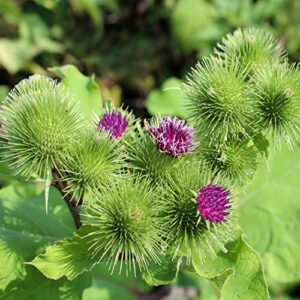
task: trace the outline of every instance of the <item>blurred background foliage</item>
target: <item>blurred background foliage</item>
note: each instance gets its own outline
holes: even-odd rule
[[[180,86],[190,68],[202,57],[211,53],[214,46],[227,33],[239,27],[253,26],[272,32],[287,50],[292,61],[300,61],[300,0],[101,0],[0,0],[0,101],[6,96],[10,88],[24,78],[36,73],[49,75],[63,80],[77,98],[89,99],[91,107],[98,107],[97,99],[112,100],[117,107],[123,104],[133,109],[136,115],[143,117],[157,114],[178,116],[184,118]],[[270,163],[271,173],[263,169],[246,191],[241,210],[241,223],[251,244],[263,258],[267,279],[271,288],[271,299],[283,300],[300,299],[298,285],[300,281],[300,238],[298,230],[300,212],[298,175],[300,170],[299,151],[298,147],[292,153],[284,149]],[[48,216],[44,221],[44,230],[33,218],[44,218],[43,200],[36,198],[36,205],[25,206],[24,201],[40,194],[40,187],[26,185],[11,176],[7,166],[0,164],[0,183],[2,187],[12,185],[0,191],[0,205],[4,207],[0,233],[0,245],[14,260],[11,265],[11,270],[16,270],[15,264],[30,259],[38,249],[45,247],[50,239],[57,235],[51,224],[53,220]],[[78,286],[69,299],[91,299],[132,299],[139,299],[139,291],[151,290],[137,279],[113,277],[98,269],[95,274],[83,275],[87,283],[85,287]],[[216,291],[209,282],[188,273],[180,273],[167,299],[185,300],[190,299],[213,300],[217,299]],[[6,294],[0,294],[0,299],[20,299],[23,290],[22,299],[41,299],[41,295],[32,292],[31,285],[26,286],[27,278],[45,285],[46,279],[37,274],[22,269],[22,280],[12,271],[9,280],[0,274],[0,287],[6,287],[10,281]],[[59,299],[61,290],[71,288],[67,281],[59,281],[49,287],[49,299]],[[68,222],[68,213],[59,198],[53,208],[53,213],[62,222]],[[42,241],[28,242],[32,233],[40,235]],[[13,243],[20,245],[20,229],[24,239],[22,249],[14,248]],[[66,234],[72,230],[72,225],[66,224]],[[22,214],[28,208],[28,220]],[[94,74],[89,77],[82,74]],[[21,207],[16,212],[15,207]],[[16,292],[21,287],[22,291]]]
[[[7,89],[29,75],[35,73],[53,75],[48,68],[68,64],[75,64],[84,74],[95,74],[96,83],[100,84],[104,99],[111,98],[118,106],[122,102],[135,109],[136,113],[144,116],[148,113],[154,114],[159,112],[180,115],[174,101],[170,100],[167,106],[163,99],[166,94],[158,90],[162,87],[170,86],[170,77],[183,79],[190,67],[200,58],[211,53],[213,46],[227,33],[238,27],[253,26],[268,30],[278,37],[286,47],[292,60],[299,60],[300,52],[300,21],[298,15],[300,8],[300,1],[293,0],[144,0],[24,0],[0,0],[0,100],[7,93]]]

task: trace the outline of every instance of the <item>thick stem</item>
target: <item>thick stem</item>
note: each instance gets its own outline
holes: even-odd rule
[[[166,297],[170,294],[171,288],[171,286],[169,285],[161,285],[163,286],[158,286],[153,288],[149,293],[144,293],[135,291],[135,293],[137,300],[155,300],[166,299]]]
[[[76,227],[76,229],[80,228],[82,224],[80,218],[80,205],[82,204],[82,200],[78,204],[70,193],[66,192],[66,187],[60,179],[59,176],[55,170],[52,171],[52,172],[54,180],[52,184],[52,186],[56,187],[61,193],[64,200],[67,205],[72,216]]]

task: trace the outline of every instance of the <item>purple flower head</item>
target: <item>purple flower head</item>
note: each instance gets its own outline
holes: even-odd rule
[[[108,132],[111,139],[116,139],[121,137],[124,133],[128,126],[128,122],[125,117],[124,118],[120,112],[106,112],[100,120],[98,124],[98,127],[100,131],[104,131]]]
[[[176,119],[177,118],[172,118],[168,117],[163,119],[160,123],[158,127],[149,127],[148,130],[155,142],[158,149],[163,152],[170,156],[174,157],[178,157],[182,155],[191,151],[194,133],[194,129],[191,127],[185,126],[185,121]]]
[[[212,184],[205,186],[200,189],[197,198],[197,206],[201,216],[205,220],[212,221],[210,222],[217,223],[226,221],[225,216],[229,215],[228,209],[232,206],[229,205],[229,191],[217,185]]]

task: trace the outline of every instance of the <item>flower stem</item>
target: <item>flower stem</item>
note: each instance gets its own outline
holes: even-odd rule
[[[62,197],[67,205],[72,216],[77,230],[78,229],[80,228],[82,224],[80,218],[80,207],[82,203],[82,201],[81,201],[77,203],[72,194],[68,192],[66,192],[66,184],[63,183],[60,179],[58,174],[56,170],[52,170],[52,174],[54,179],[52,186],[58,189],[61,193]]]

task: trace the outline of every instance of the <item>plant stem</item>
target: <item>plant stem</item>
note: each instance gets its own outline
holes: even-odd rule
[[[80,218],[80,206],[83,202],[81,200],[78,204],[71,193],[67,192],[66,191],[67,184],[66,186],[60,179],[58,174],[56,170],[52,170],[52,174],[54,179],[52,185],[60,191],[62,195],[62,197],[67,205],[72,216],[77,230],[78,229],[80,228],[82,224]]]
[[[135,294],[137,298],[137,300],[155,300],[164,299],[169,295],[171,290],[171,286],[169,285],[162,285],[160,286],[154,287],[149,293],[135,292]]]

